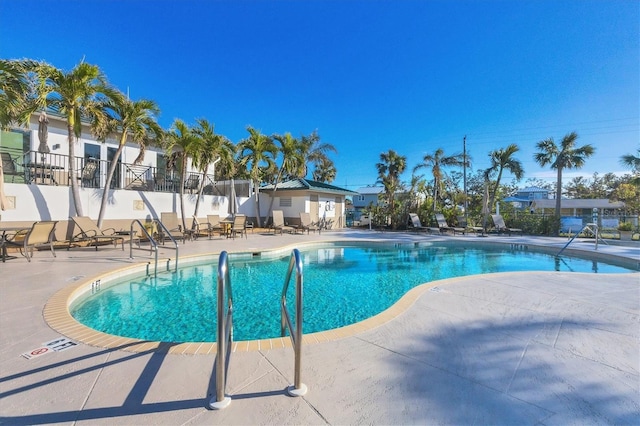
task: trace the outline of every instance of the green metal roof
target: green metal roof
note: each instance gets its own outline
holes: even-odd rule
[[[346,195],[353,195],[358,193],[356,192],[325,183],[306,179],[299,178],[279,183],[277,186],[277,191],[312,191],[326,193],[330,193]],[[270,192],[274,191],[274,185],[270,184],[260,188],[260,191]]]

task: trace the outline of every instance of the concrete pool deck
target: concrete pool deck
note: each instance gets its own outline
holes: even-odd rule
[[[303,398],[286,397],[286,389],[293,381],[293,351],[289,348],[232,353],[226,390],[233,400],[227,409],[213,412],[206,407],[215,392],[214,355],[177,355],[157,351],[129,352],[126,347],[108,349],[81,344],[66,350],[27,359],[21,356],[61,336],[43,319],[43,307],[57,291],[131,264],[127,251],[105,246],[96,251],[89,248],[56,251],[55,259],[46,251],[37,252],[31,264],[21,257],[0,264],[0,423],[13,424],[373,424],[637,424],[640,418],[640,275],[537,272],[491,274],[438,281],[415,291],[396,318],[348,336],[303,347],[302,380],[310,389]],[[265,250],[310,241],[397,239],[405,241],[478,241],[476,235],[448,237],[350,230],[307,235],[273,235],[249,234],[247,239],[225,240],[200,240],[180,245],[180,257],[204,253]],[[596,253],[593,243],[575,241],[570,247],[598,255],[614,255],[640,261],[640,246],[636,241],[625,246],[600,244]],[[505,242],[561,249],[567,239],[491,236],[482,242]],[[135,252],[135,262],[147,261],[146,255]],[[173,250],[160,250],[166,256],[173,256]]]

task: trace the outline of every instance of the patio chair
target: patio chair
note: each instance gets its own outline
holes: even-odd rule
[[[218,215],[207,215],[207,227],[209,231],[210,235],[212,235],[216,232],[220,234],[221,237],[225,232],[224,228],[223,227],[220,222],[220,216]]]
[[[444,215],[440,213],[436,213],[435,216],[437,223],[441,233],[443,233],[451,231],[455,236],[456,232],[464,235],[466,233],[466,229],[461,227],[453,227],[449,225]]]
[[[122,250],[124,250],[125,235],[117,235],[115,228],[100,229],[92,219],[86,216],[70,217],[75,224],[79,228],[80,232],[72,237],[72,242],[87,242],[91,245],[95,245],[96,252],[98,248],[99,243],[113,243],[115,248],[120,240],[122,245]]]
[[[457,221],[458,219],[458,225],[463,228],[470,232],[478,233],[483,231],[483,228],[480,226],[474,226],[468,225],[468,224],[464,216],[458,216]]]
[[[296,230],[294,227],[286,225],[284,219],[283,210],[273,210],[272,217],[272,226],[274,230],[275,235],[279,230],[281,234],[285,231],[292,233]]]
[[[81,185],[84,187],[95,188],[99,187],[98,177],[98,168],[99,162],[92,160],[87,160],[81,171],[80,175]]]
[[[209,223],[201,223],[195,214],[193,217],[192,230],[191,229],[192,237],[196,239],[201,236],[206,236],[211,240],[212,234],[212,230],[209,225]]]
[[[190,232],[186,232],[182,229],[182,225],[178,221],[177,213],[173,212],[162,212],[160,222],[162,226],[158,226],[158,239],[164,244],[166,239],[182,240],[183,244],[185,243],[185,237],[191,234]]]
[[[12,238],[4,243],[9,246],[14,246],[19,248],[21,254],[27,258],[30,263],[33,253],[35,247],[48,245],[54,257],[56,257],[53,245],[54,233],[58,221],[40,221],[34,223],[30,229],[26,231],[20,231],[14,234]]]
[[[191,193],[199,189],[200,178],[196,175],[191,175],[185,180],[184,189],[185,191],[189,191]]]
[[[495,229],[498,233],[502,233],[506,232],[510,237],[512,233],[518,233],[523,236],[523,230],[518,228],[513,228],[507,227],[502,216],[498,214],[493,214],[491,215],[494,225]]]
[[[8,152],[1,152],[0,154],[2,162],[2,166],[3,172],[5,176],[12,176],[11,182],[14,182],[16,176],[22,176],[23,172],[18,172],[18,164],[16,160],[14,160]]]
[[[235,235],[239,233],[241,237],[244,233],[245,238],[247,238],[246,223],[246,215],[242,214],[236,214],[234,217],[233,223],[230,230],[230,236],[235,239]]]
[[[295,229],[301,231],[303,234],[306,229],[308,235],[310,231],[316,231],[321,232],[321,228],[318,224],[311,221],[310,213],[304,212],[300,212],[300,225]]]

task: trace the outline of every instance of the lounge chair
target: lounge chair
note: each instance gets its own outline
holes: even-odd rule
[[[300,212],[300,225],[296,228],[296,232],[299,229],[302,234],[306,230],[308,235],[311,230],[315,233],[315,231],[321,232],[321,228],[318,224],[311,221],[310,214],[305,212]]]
[[[34,247],[48,245],[54,257],[56,257],[53,245],[54,233],[58,221],[38,221],[40,222],[35,222],[29,230],[25,232],[18,232],[9,240],[4,243],[9,246],[14,246],[19,248],[22,255],[26,257],[29,263],[33,255]]]
[[[230,236],[235,239],[235,235],[239,233],[241,237],[244,233],[245,238],[247,238],[246,225],[246,215],[242,214],[236,214],[234,217],[233,223],[230,230]]]
[[[98,245],[104,242],[113,243],[116,248],[119,240],[122,245],[122,250],[124,250],[124,246],[125,236],[116,234],[115,228],[108,228],[104,230],[100,229],[97,225],[91,218],[84,216],[70,217],[81,232],[73,236],[72,242],[87,242],[91,245],[95,245],[96,251],[98,250]]]
[[[192,232],[185,232],[178,220],[177,213],[173,212],[161,212],[160,226],[158,226],[158,240],[164,244],[166,239],[182,240],[183,244],[185,243],[186,236],[190,236]]]
[[[274,234],[280,231],[281,235],[285,231],[291,233],[295,232],[295,228],[291,226],[286,225],[284,219],[283,210],[273,210],[272,217],[273,222],[272,226],[274,230]]]
[[[458,219],[458,225],[463,228],[467,230],[467,232],[472,232],[476,233],[484,231],[482,230],[484,229],[480,226],[474,226],[468,225],[468,224],[464,216],[458,216],[457,221]]]
[[[495,229],[498,233],[502,233],[506,232],[509,236],[513,233],[518,233],[523,236],[523,230],[518,228],[513,228],[507,227],[502,216],[498,214],[493,214],[491,215],[494,225]]]
[[[466,229],[461,227],[453,227],[449,225],[445,218],[443,214],[436,213],[435,216],[440,232],[443,233],[451,231],[455,236],[456,232],[464,235],[466,233]]]
[[[440,232],[440,228],[426,227],[422,225],[418,215],[415,213],[409,213],[409,221],[410,229],[417,232],[421,232],[422,231],[431,233],[432,232]]]

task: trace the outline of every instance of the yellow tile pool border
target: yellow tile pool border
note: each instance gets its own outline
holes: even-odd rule
[[[217,346],[216,342],[194,342],[174,343],[142,340],[117,336],[94,330],[76,321],[70,313],[69,307],[76,298],[89,291],[94,283],[112,280],[118,277],[131,275],[146,270],[149,266],[148,261],[104,273],[62,289],[53,295],[44,306],[43,317],[50,327],[68,338],[90,346],[138,353],[158,351],[172,354],[193,355],[207,355],[216,353]],[[442,282],[425,284],[415,287],[406,293],[398,302],[379,314],[357,323],[335,329],[303,335],[303,343],[307,345],[333,341],[353,336],[380,326],[402,314],[425,292],[437,285],[442,285]],[[272,350],[292,347],[291,339],[287,337],[274,338],[248,341],[234,341],[231,350],[237,352]],[[220,255],[215,252],[190,256],[179,259],[183,265]],[[291,251],[294,246],[287,246],[269,250],[264,250],[260,253],[275,256]],[[305,247],[318,246],[326,246],[328,242],[303,244]],[[366,243],[394,244],[387,241],[371,240]],[[345,241],[333,241],[328,244],[354,243]],[[230,252],[230,254],[252,254],[244,251]],[[158,259],[159,265],[169,259]]]
[[[69,307],[76,298],[88,291],[94,283],[147,270],[150,262],[144,262],[101,274],[89,280],[63,288],[50,298],[44,308],[43,315],[49,326],[68,338],[91,346],[138,353],[158,351],[172,354],[193,355],[201,355],[216,354],[217,344],[213,342],[192,342],[176,343],[140,340],[112,335],[94,330],[76,321],[69,312]],[[335,329],[303,335],[303,344],[315,344],[333,341],[353,336],[376,328],[396,318],[408,310],[421,295],[435,287],[478,278],[478,274],[459,277],[450,278],[416,286],[403,295],[397,302],[381,313],[357,323]],[[293,347],[289,337],[276,338],[248,341],[234,341],[231,350],[235,352],[260,351]],[[286,246],[269,250],[262,250],[261,254],[276,256],[301,246],[307,247],[322,246],[329,244],[353,244],[353,241],[327,241],[318,243],[297,244],[296,246]],[[219,255],[219,252],[215,252],[189,256],[180,259],[182,265],[192,263]],[[360,243],[398,244],[399,242],[374,240],[360,241]],[[251,252],[241,251],[235,252],[229,251],[229,254],[237,254],[252,256]],[[595,258],[621,258],[617,256],[605,256],[589,253]],[[159,264],[170,259],[159,259]],[[493,274],[483,274],[484,279]],[[536,246],[536,248],[544,251],[544,247]]]

